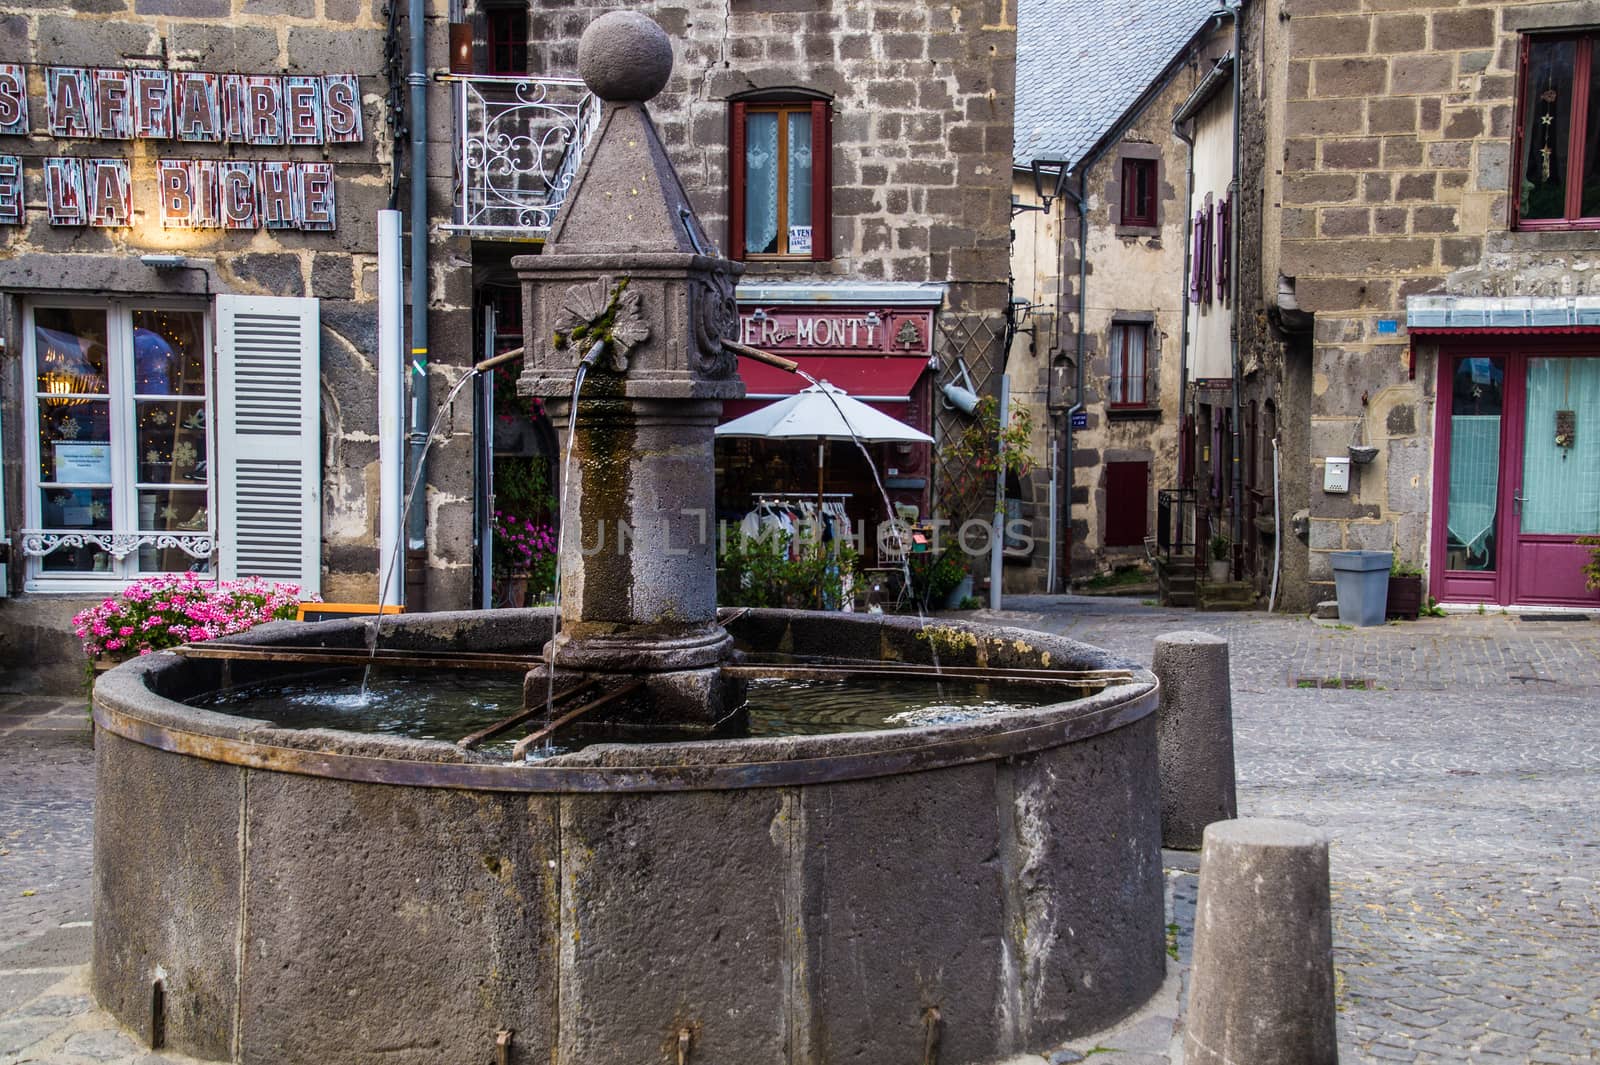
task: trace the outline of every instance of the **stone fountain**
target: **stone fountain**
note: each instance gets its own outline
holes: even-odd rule
[[[643,720],[655,729],[709,730],[729,720],[743,701],[743,686],[721,670],[733,651],[732,637],[716,622],[713,433],[724,400],[744,397],[734,354],[722,345],[738,331],[734,288],[741,266],[715,255],[643,103],[663,89],[672,68],[671,43],[656,23],[636,12],[618,11],[598,19],[580,43],[580,73],[605,106],[593,144],[541,255],[513,260],[523,282],[526,362],[518,389],[543,398],[555,424],[567,426],[579,363],[590,362],[574,430],[562,444],[572,449],[571,484],[563,484],[560,624],[554,655],[556,670],[602,678],[612,690],[642,675],[647,685],[641,697],[615,704],[612,720]],[[529,679],[529,700],[541,698],[549,682],[540,672]]]
[[[607,107],[546,254],[521,260],[531,356],[521,383],[565,415],[580,360],[591,359],[577,411],[559,637],[549,610],[415,614],[384,623],[385,654],[544,665],[528,681],[529,708],[574,674],[617,693],[612,726],[665,725],[674,742],[600,743],[526,764],[437,740],[288,726],[189,705],[207,691],[282,680],[308,663],[364,655],[368,621],[272,624],[223,645],[150,655],[107,672],[94,688],[97,735],[93,989],[99,1001],[145,1042],[211,1060],[289,1065],[497,1062],[569,1065],[816,1065],[844,1061],[979,1065],[1094,1031],[1133,1011],[1160,987],[1165,966],[1154,677],[1097,649],[1058,637],[983,625],[920,626],[914,619],[759,610],[717,620],[712,545],[694,512],[712,513],[712,429],[720,400],[741,394],[728,351],[735,267],[713,255],[643,107],[670,70],[670,48],[648,20],[627,13],[604,16],[584,37],[582,70]],[[821,670],[852,662],[915,684],[967,684],[1004,673],[1055,688],[1058,700],[940,725],[817,735],[727,737],[751,663],[778,661]],[[636,531],[630,552],[583,551],[616,522]]]

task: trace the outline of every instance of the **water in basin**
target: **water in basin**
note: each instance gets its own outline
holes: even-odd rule
[[[524,703],[521,674],[446,670],[387,669],[375,666],[363,689],[362,670],[330,670],[214,691],[188,699],[189,705],[298,729],[323,728],[453,742],[518,712]],[[1082,693],[1055,686],[1011,682],[867,675],[826,678],[756,677],[748,683],[749,736],[766,737],[852,732],[935,724],[974,716],[1059,702]],[[514,741],[539,722],[484,743],[480,750],[489,755],[508,754]]]

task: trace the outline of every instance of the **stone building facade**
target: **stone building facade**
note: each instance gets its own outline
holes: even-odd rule
[[[379,498],[377,212],[407,203],[412,181],[427,176],[427,351],[407,360],[430,380],[430,414],[484,353],[520,343],[514,255],[536,253],[549,217],[485,227],[467,213],[474,128],[464,82],[490,74],[573,98],[577,40],[592,17],[611,7],[634,6],[660,21],[674,40],[675,75],[651,108],[701,217],[724,253],[732,250],[734,108],[809,107],[825,215],[786,231],[790,254],[748,256],[746,280],[759,288],[748,309],[836,307],[842,293],[860,315],[927,313],[923,371],[898,398],[934,421],[933,390],[955,350],[988,367],[1003,331],[1015,20],[1009,0],[938,10],[904,0],[841,5],[815,0],[548,7],[427,2],[427,158],[412,162],[406,142],[405,6],[353,0],[207,0],[191,4],[109,0],[90,11],[63,3],[0,4],[0,83],[13,64],[26,101],[25,125],[0,132],[0,217],[6,216],[6,157],[19,159],[21,224],[0,224],[0,312],[4,323],[3,494],[6,599],[0,601],[0,660],[11,684],[71,683],[81,670],[69,632],[72,613],[143,572],[195,568],[231,576],[250,520],[218,469],[254,454],[218,421],[238,414],[250,380],[234,350],[242,315],[279,314],[299,366],[296,495],[269,504],[288,523],[266,539],[295,549],[275,570],[336,601],[377,600]],[[191,72],[279,79],[353,75],[363,124],[360,140],[269,144],[223,133],[215,140],[111,139],[51,130],[48,96],[78,82],[50,69],[154,71],[175,87]],[[481,547],[488,539],[484,472],[503,434],[473,386],[440,422],[419,499],[426,520],[405,564],[407,609],[483,606],[487,592]],[[170,162],[297,164],[331,177],[336,223],[313,216],[304,228],[226,228],[204,218],[170,225],[161,208]],[[116,159],[132,208],[120,225],[52,224],[46,158]],[[114,443],[59,432],[67,404],[116,404]],[[165,337],[164,359],[194,358],[188,384],[147,381],[150,334]],[[171,391],[167,451],[148,446],[139,418],[164,415],[145,388]],[[925,452],[920,471],[906,462],[898,497],[927,499],[938,474]],[[551,434],[530,443],[525,418],[506,433],[523,452],[550,448]],[[86,544],[24,542],[23,533],[91,533]],[[559,139],[542,163],[547,178],[576,160]],[[89,363],[118,381],[78,391]],[[80,311],[102,324],[106,337],[74,334]],[[44,384],[47,356],[75,379]],[[105,460],[114,466],[109,499],[97,494]],[[151,453],[166,467],[141,468]]]
[[[1153,18],[1145,52],[1101,67],[1078,68],[1043,56],[1029,92],[1038,97],[1033,129],[1019,133],[1013,189],[1013,266],[1018,296],[1033,308],[1032,328],[1014,343],[1010,365],[1014,397],[1034,410],[1035,454],[1055,458],[1060,483],[1061,535],[1057,586],[1148,562],[1147,540],[1155,536],[1158,490],[1178,484],[1184,323],[1190,148],[1174,131],[1173,120],[1228,46],[1204,4],[1134,5],[1132,15]],[[1036,21],[1021,28],[1025,47],[1038,37],[1053,55],[1084,40],[1107,46],[1122,30],[1096,3],[1065,4],[1066,19],[1045,3],[1024,8]],[[1047,211],[1039,212],[1041,190],[1053,192],[1057,178],[1034,181],[1034,161],[1047,171],[1066,171]],[[1033,496],[1043,510],[1049,465],[1041,463]]]
[[[1381,4],[1375,0],[1262,0],[1247,18],[1247,141],[1267,146],[1258,170],[1263,216],[1247,221],[1246,257],[1263,314],[1243,332],[1265,375],[1306,384],[1308,441],[1286,449],[1285,478],[1306,494],[1295,520],[1304,551],[1291,552],[1283,577],[1293,605],[1331,597],[1333,551],[1376,548],[1428,569],[1430,591],[1442,601],[1497,604],[1592,604],[1579,570],[1588,553],[1574,539],[1600,530],[1600,499],[1561,500],[1598,476],[1581,428],[1599,415],[1586,391],[1596,368],[1587,334],[1600,209],[1586,196],[1583,119],[1571,82],[1588,69],[1600,7],[1590,1]],[[1348,461],[1348,492],[1336,482]]]
[[[0,138],[0,152],[21,170],[10,223],[0,225],[0,311],[5,346],[0,375],[7,600],[0,600],[0,662],[9,688],[82,677],[70,615],[141,573],[195,568],[221,574],[258,563],[334,598],[376,599],[372,482],[376,461],[376,213],[391,197],[392,132],[385,115],[383,4],[213,1],[172,4],[94,4],[0,4],[0,64],[6,64],[16,120]],[[262,143],[214,126],[227,120],[200,97],[179,98],[190,72],[251,75],[278,91],[294,80],[341,75],[360,112],[360,136],[337,142],[320,132],[306,145]],[[252,164],[251,177],[281,163],[313,164],[316,198],[332,215],[299,220],[243,218],[231,229],[195,216],[178,220],[176,207],[204,211],[195,160]],[[252,459],[269,453],[298,480],[283,492],[269,488],[267,541],[247,550],[238,486]],[[124,80],[147,72],[170,91],[166,114],[197,139],[159,138],[160,128],[116,126],[135,117]],[[248,373],[229,379],[253,356],[286,392],[266,436],[248,436]],[[90,166],[88,188],[52,187],[54,158]],[[236,328],[255,315],[276,336],[252,343]],[[95,226],[66,214],[75,206],[107,212]]]

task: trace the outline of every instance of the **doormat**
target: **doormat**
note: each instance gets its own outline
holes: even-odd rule
[[[1521,621],[1534,622],[1558,622],[1565,621],[1580,622],[1590,620],[1590,615],[1574,613],[1532,613],[1516,615]]]

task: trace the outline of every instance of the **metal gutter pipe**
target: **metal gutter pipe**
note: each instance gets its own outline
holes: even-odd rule
[[[408,0],[410,107],[408,117],[410,137],[411,247],[411,349],[409,362],[411,394],[408,440],[411,477],[424,485],[428,427],[430,418],[428,303],[429,279],[428,249],[427,98],[425,0]],[[407,516],[408,549],[419,550],[426,546],[426,487]]]
[[[1190,337],[1189,319],[1191,306],[1189,291],[1193,252],[1193,204],[1195,169],[1193,137],[1183,131],[1184,118],[1180,117],[1174,120],[1172,127],[1175,136],[1189,148],[1186,180],[1184,232],[1185,239],[1184,264],[1180,286],[1181,327],[1180,332],[1180,388],[1177,400],[1178,407],[1177,480],[1180,487],[1187,487],[1189,474],[1188,465],[1187,433],[1189,425],[1187,389],[1189,379]]]
[[[1243,525],[1242,520],[1242,488],[1240,386],[1240,360],[1239,251],[1241,172],[1241,97],[1242,39],[1240,18],[1241,0],[1224,2],[1224,9],[1233,20],[1232,176],[1232,194],[1230,198],[1230,292],[1231,317],[1230,334],[1232,391],[1232,521],[1233,561],[1236,571],[1242,555]]]
[[[1087,166],[1080,162],[1078,188],[1075,192],[1063,185],[1061,189],[1062,196],[1071,199],[1078,214],[1079,226],[1078,248],[1079,270],[1077,289],[1077,335],[1075,353],[1075,401],[1066,414],[1064,489],[1066,501],[1065,511],[1068,517],[1068,533],[1060,540],[1069,552],[1064,564],[1059,567],[1063,591],[1070,588],[1072,538],[1070,528],[1074,482],[1074,441],[1073,418],[1084,409],[1084,372],[1086,332],[1087,230],[1086,180]]]
[[[379,332],[378,393],[378,421],[380,472],[379,501],[379,602],[386,606],[403,604],[404,569],[396,560],[401,548],[404,455],[402,449],[402,426],[406,361],[404,356],[403,269],[400,211],[387,209],[378,213]]]

